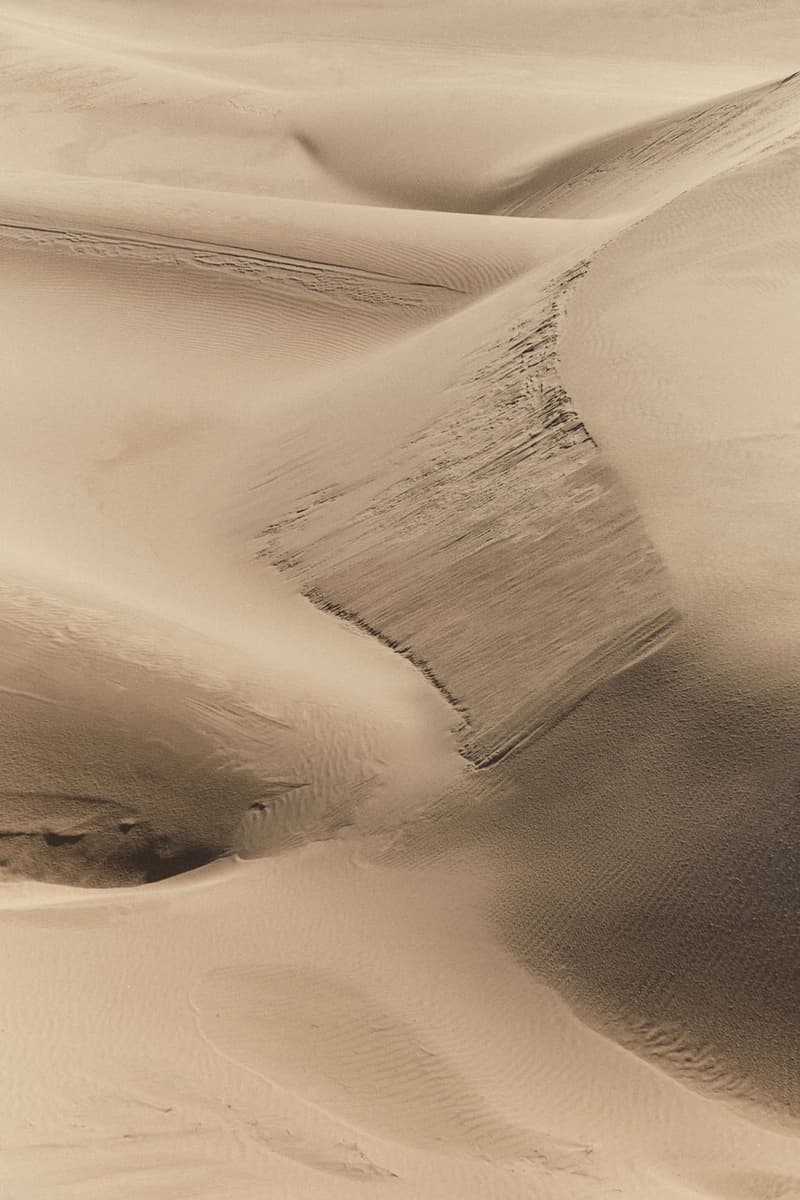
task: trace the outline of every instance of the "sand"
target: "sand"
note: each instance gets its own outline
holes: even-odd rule
[[[416,1200],[685,1200],[787,1200],[800,1195],[798,948],[798,421],[795,404],[800,20],[789,1],[471,0],[200,4],[43,0],[2,6],[0,225],[2,359],[0,555],[0,932],[5,978],[0,994],[0,1193],[9,1200],[396,1196]]]

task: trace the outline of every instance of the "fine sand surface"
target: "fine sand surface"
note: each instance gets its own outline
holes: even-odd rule
[[[396,1197],[411,1200],[793,1200],[800,1197],[800,430],[796,314],[800,309],[800,17],[790,0],[433,0],[237,0],[229,6],[168,0],[0,0],[0,334],[4,377],[0,421],[0,948],[0,1196],[5,1200],[226,1200]]]

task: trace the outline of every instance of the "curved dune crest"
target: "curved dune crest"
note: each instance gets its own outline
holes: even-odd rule
[[[377,93],[367,113],[355,98],[335,97],[290,111],[299,143],[328,172],[361,189],[367,198],[376,191],[384,200],[419,208],[533,217],[596,218],[647,211],[682,190],[755,153],[794,131],[800,72],[779,79],[665,114],[657,113],[636,125],[620,128],[620,120],[603,122],[601,99],[564,121],[565,102],[560,105],[561,128],[547,129],[553,119],[546,95],[536,104],[525,95],[471,96],[480,116],[458,143],[466,162],[460,169],[437,151],[443,139],[462,129],[460,98],[441,92]],[[506,159],[528,141],[530,166],[510,166]],[[367,160],[359,151],[362,137],[372,137],[377,147]],[[403,148],[413,138],[413,150]],[[505,109],[505,119],[494,110]]]
[[[659,660],[612,686],[575,737],[602,752],[598,731],[614,715],[637,739],[613,796],[624,813],[614,840],[621,853],[590,855],[580,865],[581,890],[606,897],[580,903],[583,920],[544,935],[559,943],[582,1001],[638,1049],[713,1094],[744,1100],[794,1122],[800,1114],[796,918],[800,840],[797,817],[798,641],[798,443],[791,381],[798,369],[793,317],[799,302],[795,198],[800,180],[800,160],[795,145],[779,141],[775,148],[680,197],[607,245],[577,288],[563,343],[566,372],[612,462],[625,478],[664,559],[686,619],[686,629]],[[639,831],[652,845],[633,836],[643,796],[658,802]],[[620,914],[615,928],[589,917],[613,904]],[[594,778],[609,780],[609,767],[596,764]]]
[[[536,463],[552,457],[552,429],[564,432],[552,470],[558,480],[577,468],[576,440],[590,440],[561,385],[551,337],[563,299],[564,280],[524,296],[532,314],[515,321],[510,304],[504,310],[512,333],[502,342],[477,352],[477,375],[448,380],[453,416],[425,422],[423,436],[411,429],[405,452],[394,445],[383,469],[365,456],[356,466],[352,451],[334,430],[307,430],[303,455],[259,486],[257,503],[270,517],[263,554],[289,569],[316,603],[360,625],[418,663],[459,711],[466,726],[462,740],[468,757],[482,766],[498,760],[525,739],[547,729],[598,683],[659,646],[675,620],[665,581],[615,482],[610,488],[589,473],[562,501],[570,533],[551,515],[548,524],[522,533],[528,512],[538,523],[560,503],[538,489],[553,487],[546,475],[536,482]],[[628,205],[636,203],[636,179],[642,183],[639,203],[662,204],[673,194],[758,153],[791,130],[796,119],[798,76],[792,76],[614,138],[556,169],[556,183],[543,181],[544,196],[563,190],[571,205],[583,187],[596,206],[619,185]],[[454,627],[449,612],[436,611],[443,586],[434,579],[438,570],[455,586],[474,617]],[[570,580],[570,603],[564,603],[557,577],[550,581],[547,554],[551,541],[558,546],[558,567]],[[292,488],[293,507],[284,512],[282,499],[299,469],[315,485],[307,491]],[[500,429],[507,439],[482,462],[475,445],[493,443]],[[591,573],[592,589],[582,598],[576,561]],[[584,557],[589,544],[603,545],[603,568]],[[387,543],[388,530],[404,530],[393,559]],[[527,649],[521,654],[508,630],[524,628]],[[537,623],[553,641],[533,648]],[[616,603],[621,589],[638,598],[623,609]],[[548,212],[550,203],[542,200],[519,211]],[[511,407],[522,420],[519,430],[505,417]],[[491,552],[482,541],[481,522],[491,534]],[[525,620],[525,595],[530,597],[532,614]],[[503,613],[505,603],[514,606],[513,618]],[[564,277],[571,280],[581,269],[570,268]],[[437,352],[429,337],[425,352]],[[525,679],[514,679],[517,663]]]
[[[616,137],[623,110],[614,95],[553,95],[533,81],[510,80],[506,89],[459,81],[452,86],[375,87],[366,107],[359,91],[338,91],[303,101],[289,108],[285,119],[294,136],[315,164],[365,198],[417,209],[488,214],[503,211],[520,190],[506,179],[506,161],[526,149],[533,160],[545,161],[556,149],[563,156],[563,147],[584,142],[593,133],[603,146],[605,137]],[[640,96],[641,110],[659,112],[659,98]],[[365,139],[370,142],[370,155],[361,152]],[[448,154],[443,157],[441,147],[449,142]],[[464,120],[465,105],[469,107],[470,120]]]
[[[387,448],[352,417],[352,379],[331,424],[306,430],[301,454],[293,463],[287,446],[282,469],[256,487],[251,508],[272,518],[262,534],[263,554],[292,573],[314,603],[358,625],[410,658],[449,699],[463,720],[463,752],[479,766],[490,766],[531,736],[541,735],[599,682],[655,650],[668,638],[676,617],[669,600],[667,581],[629,502],[608,469],[560,383],[555,343],[557,322],[566,289],[582,269],[580,265],[560,277],[529,280],[427,338],[393,363],[392,391],[381,403],[402,405],[404,389],[420,386],[413,374],[423,354],[428,374],[413,408],[419,414]],[[479,320],[498,331],[472,348],[469,339]],[[373,372],[356,382],[363,405],[375,385]],[[431,368],[437,357],[451,377],[436,378]],[[450,366],[455,347],[462,349],[462,363]],[[459,617],[454,619],[450,597],[458,595]]]
[[[390,1194],[398,1200],[786,1200],[800,1193],[798,614],[797,219],[800,76],[791,73],[798,17],[791,0],[440,0],[144,1],[0,0],[0,338],[4,400],[0,407],[0,950],[0,1135],[4,1194],[26,1200],[253,1200],[268,1193],[303,1200]]]
[[[520,181],[507,187],[513,195],[500,211],[521,216],[601,217],[619,211],[630,214],[652,211],[672,197],[760,153],[797,130],[800,71],[786,77],[694,107],[584,145],[541,165]]]

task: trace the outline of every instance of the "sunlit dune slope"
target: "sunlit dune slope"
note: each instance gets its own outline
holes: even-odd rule
[[[532,965],[539,962],[608,1029],[679,1076],[717,1096],[768,1107],[781,1120],[800,1115],[796,924],[800,843],[798,820],[798,568],[800,448],[794,395],[798,364],[793,319],[800,303],[796,217],[800,159],[793,139],[679,198],[611,243],[577,286],[561,344],[566,379],[598,440],[629,486],[672,581],[687,628],[662,656],[606,688],[519,771],[560,800],[555,839],[516,893],[516,910],[502,918],[508,936]],[[533,844],[550,825],[550,817],[528,826]],[[620,737],[613,764],[607,749]]]

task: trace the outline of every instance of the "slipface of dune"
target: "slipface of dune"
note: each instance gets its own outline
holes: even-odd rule
[[[411,659],[453,704],[463,725],[459,732],[466,756],[480,766],[490,765],[552,725],[599,682],[657,649],[675,622],[666,577],[626,494],[611,474],[561,384],[554,341],[561,308],[579,267],[552,279],[550,266],[388,355],[371,360],[363,377],[348,374],[344,386],[328,393],[329,412],[321,419],[312,404],[306,426],[272,449],[272,473],[254,490],[254,511],[280,514],[260,534],[261,553],[289,571],[315,603],[367,630]]]
[[[0,337],[2,344],[0,571],[0,1193],[18,1200],[97,1200],[398,1197],[407,1200],[779,1200],[800,1196],[798,705],[800,559],[797,361],[800,30],[794,2],[528,0],[279,4],[16,0],[0,5]]]

